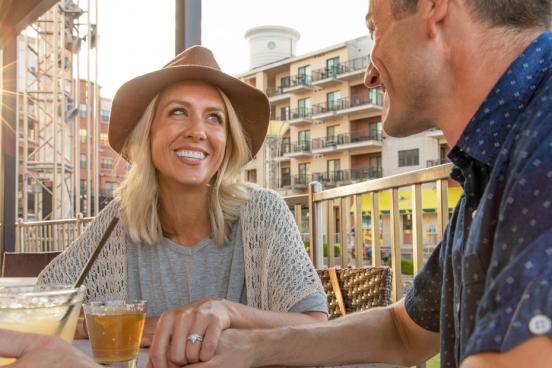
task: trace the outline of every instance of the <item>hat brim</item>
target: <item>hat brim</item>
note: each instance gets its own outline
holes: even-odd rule
[[[270,108],[267,96],[261,91],[217,69],[210,67],[195,65],[169,67],[140,76],[127,82],[120,87],[113,100],[109,128],[109,142],[112,148],[119,153],[122,153],[126,140],[138,122],[151,100],[163,90],[173,84],[187,80],[200,80],[219,88],[227,95],[233,106],[245,132],[252,156],[258,152],[264,141],[269,124]]]

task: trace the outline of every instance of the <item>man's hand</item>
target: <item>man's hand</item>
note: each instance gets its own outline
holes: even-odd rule
[[[0,330],[0,356],[18,359],[15,363],[11,364],[5,367],[16,368],[32,367],[35,368],[64,368],[68,367],[77,368],[101,368],[88,357],[58,337],[18,332],[7,330]]]
[[[159,320],[159,317],[147,317],[146,320],[144,328],[143,335],[141,341],[141,347],[144,348],[148,348],[151,346],[153,339],[154,334]]]

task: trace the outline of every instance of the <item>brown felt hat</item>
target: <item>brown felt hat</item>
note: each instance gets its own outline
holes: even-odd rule
[[[269,122],[270,106],[266,95],[261,91],[221,71],[219,66],[210,50],[200,46],[193,46],[183,51],[161,69],[135,78],[122,85],[117,92],[113,100],[109,128],[109,143],[114,150],[121,153],[127,138],[138,122],[151,100],[164,89],[175,83],[187,80],[196,80],[203,81],[221,89],[227,95],[231,102],[246,134],[252,155],[256,154],[262,145],[265,138]]]

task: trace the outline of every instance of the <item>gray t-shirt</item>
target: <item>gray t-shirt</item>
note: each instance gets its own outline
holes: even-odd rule
[[[156,245],[130,243],[127,254],[128,272],[128,298],[133,299],[143,299],[148,301],[148,316],[158,316],[164,311],[177,308],[192,301],[205,297],[214,297],[221,298],[247,305],[245,282],[244,254],[241,233],[241,227],[238,221],[233,229],[230,243],[222,247],[217,246],[213,239],[206,237],[191,247],[182,246],[166,238]],[[303,298],[291,308],[290,312],[299,312],[314,311],[328,313],[325,294],[316,293]]]

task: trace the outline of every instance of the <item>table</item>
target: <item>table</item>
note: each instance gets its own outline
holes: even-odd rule
[[[5,286],[22,286],[35,285],[37,281],[37,277],[0,277],[0,287]]]
[[[88,340],[75,340],[72,345],[89,356],[92,356],[91,346]],[[405,368],[399,366],[383,364],[360,364],[356,365],[351,365],[339,366],[345,368]],[[141,349],[138,357],[137,364],[137,368],[144,368],[147,363],[148,359],[147,353],[147,349]],[[324,367],[327,368],[333,368],[331,367]]]

